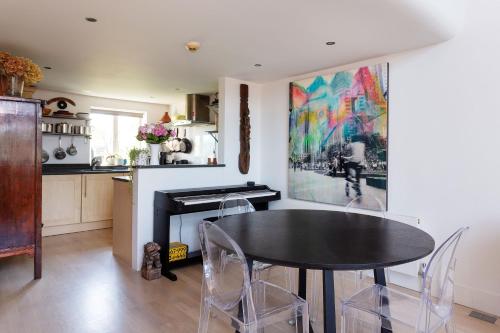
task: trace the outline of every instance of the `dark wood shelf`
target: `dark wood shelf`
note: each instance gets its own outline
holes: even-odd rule
[[[42,116],[42,118],[60,119],[67,120],[76,120],[85,121],[89,121],[92,119],[86,119],[78,118],[75,116],[70,117],[58,116]]]

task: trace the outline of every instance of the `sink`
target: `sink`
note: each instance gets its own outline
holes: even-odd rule
[[[104,169],[100,168],[98,169],[93,170],[91,169],[84,169],[78,170],[79,172],[84,173],[103,173],[110,172],[119,171],[121,170],[113,169]],[[125,173],[125,170],[124,171]]]

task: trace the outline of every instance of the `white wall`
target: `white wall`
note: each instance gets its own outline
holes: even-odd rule
[[[261,137],[260,123],[261,113],[261,89],[260,85],[227,78],[223,78],[219,80],[220,120],[219,132],[221,145],[219,147],[219,163],[224,163],[226,167],[204,168],[166,168],[136,169],[134,176],[133,213],[133,268],[139,270],[141,266],[143,253],[143,245],[153,240],[153,209],[154,191],[159,190],[243,184],[249,181],[260,181],[260,166],[258,162],[260,157]],[[238,166],[239,142],[239,87],[241,83],[247,83],[249,87],[249,104],[251,123],[251,157],[249,173],[243,176],[239,171]],[[214,216],[212,211],[199,214],[183,215],[183,242],[188,244],[191,250],[199,249],[199,245],[196,227],[203,216]],[[171,237],[173,241],[178,240],[179,218],[173,216],[171,227]]]
[[[46,90],[38,90],[34,93],[33,98],[48,100],[55,97],[66,97],[71,99],[76,103],[76,107],[69,105],[67,110],[71,112],[90,112],[91,107],[98,108],[120,109],[136,111],[141,111],[147,113],[147,118],[148,122],[153,122],[159,120],[165,112],[169,109],[168,105],[145,103],[105,98],[66,93]],[[74,143],[78,150],[77,156],[68,156],[63,160],[56,160],[53,156],[52,151],[58,146],[58,136],[43,135],[42,147],[49,153],[50,158],[47,164],[56,163],[64,164],[77,163],[90,163],[90,144],[85,141],[83,137],[74,137]],[[62,137],[62,145],[64,149],[70,145],[71,137]],[[57,105],[52,103],[49,107],[54,111],[57,111]],[[81,124],[81,122],[68,120],[68,122]],[[56,118],[50,122],[59,122]]]
[[[457,301],[484,311],[500,315],[500,212],[499,208],[500,180],[496,173],[500,163],[498,132],[500,124],[500,100],[498,96],[500,41],[494,34],[500,30],[500,2],[489,0],[469,0],[464,29],[456,38],[439,45],[407,53],[326,70],[318,73],[328,73],[372,63],[390,61],[389,98],[389,213],[413,216],[421,218],[421,227],[432,234],[438,244],[460,226],[471,225],[471,229],[464,241],[459,256],[457,279]],[[262,85],[261,160],[262,182],[282,191],[283,200],[272,207],[305,207],[327,209],[337,209],[333,206],[298,201],[287,198],[288,104],[288,79]],[[292,79],[309,77],[315,74],[307,74]],[[272,149],[267,148],[272,141]]]

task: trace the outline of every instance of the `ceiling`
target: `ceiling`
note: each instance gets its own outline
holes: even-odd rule
[[[54,0],[1,0],[0,5],[0,49],[31,58],[41,66],[51,66],[53,70],[44,70],[45,79],[39,84],[40,88],[88,95],[158,103],[168,103],[179,94],[216,91],[218,77],[229,77],[258,82],[264,82],[437,43],[450,38],[455,34],[458,20],[456,0],[314,0],[267,0],[240,1],[232,0],[90,0],[80,1]],[[184,49],[184,43],[193,39],[202,43],[199,52],[192,54]],[[88,23],[84,17],[96,17],[98,23]],[[324,45],[328,41],[336,41],[334,46]],[[263,67],[253,67],[257,62]]]

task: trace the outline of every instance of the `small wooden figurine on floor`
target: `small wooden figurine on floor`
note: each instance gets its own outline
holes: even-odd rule
[[[161,247],[156,243],[150,242],[144,245],[144,257],[141,272],[143,277],[147,280],[152,280],[157,279],[161,277],[161,268],[162,266],[160,258],[160,251]]]

